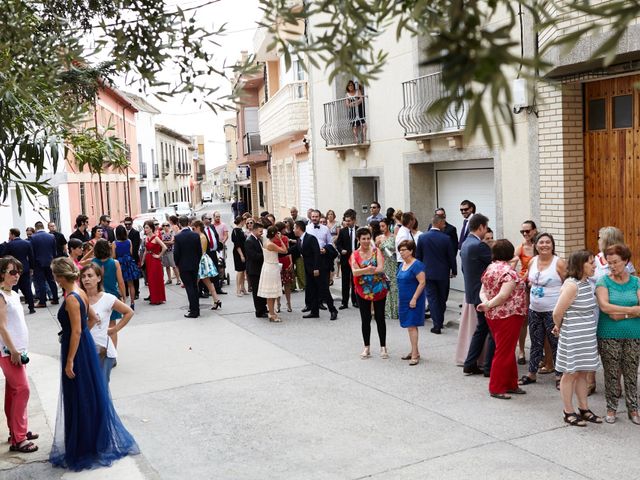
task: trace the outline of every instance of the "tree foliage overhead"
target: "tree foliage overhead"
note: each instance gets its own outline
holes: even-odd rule
[[[586,0],[404,0],[349,0],[345,1],[325,0],[260,0],[265,16],[264,25],[270,29],[276,39],[272,47],[283,50],[287,59],[294,53],[302,53],[312,66],[328,71],[330,82],[337,74],[346,74],[367,84],[379,77],[388,59],[388,54],[377,41],[384,32],[393,28],[397,38],[408,35],[425,39],[425,65],[439,65],[448,96],[433,106],[430,113],[441,113],[463,101],[468,102],[467,135],[480,130],[489,144],[493,143],[490,124],[499,123],[510,127],[515,138],[514,120],[511,105],[510,79],[516,69],[524,77],[533,78],[550,66],[543,60],[548,49],[558,46],[569,48],[582,36],[605,25],[610,31],[609,37],[594,54],[594,58],[603,58],[605,64],[614,61],[616,45],[631,22],[640,15],[640,2],[621,0],[594,2]],[[518,30],[522,15],[529,15],[537,32],[555,28],[569,15],[576,12],[588,14],[594,21],[571,35],[555,37],[540,49],[529,54],[522,53]],[[301,21],[308,22],[307,37],[293,41],[286,33]]]
[[[194,100],[204,102],[213,109],[225,108],[227,101],[210,82],[211,77],[227,76],[225,69],[215,65],[213,57],[216,47],[215,38],[224,33],[224,25],[206,29],[197,24],[195,17],[199,8],[216,3],[220,0],[206,0],[183,9],[159,0],[0,0],[0,200],[5,201],[10,187],[15,187],[18,200],[25,194],[47,193],[49,187],[44,174],[48,166],[56,169],[63,143],[75,141],[92,107],[99,87],[119,76],[161,97],[190,93]]]

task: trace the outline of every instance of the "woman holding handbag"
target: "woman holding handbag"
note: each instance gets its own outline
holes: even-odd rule
[[[350,263],[353,274],[354,287],[357,295],[362,325],[362,334],[364,342],[364,349],[360,355],[362,359],[370,358],[370,344],[372,304],[380,343],[380,354],[383,359],[389,358],[386,343],[385,302],[388,291],[388,280],[384,272],[384,258],[380,250],[373,244],[371,234],[368,228],[359,228],[356,232],[356,237],[359,243],[359,248],[352,253]]]

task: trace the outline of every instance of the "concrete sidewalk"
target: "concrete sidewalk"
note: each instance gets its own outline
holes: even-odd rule
[[[640,468],[638,458],[638,428],[627,421],[623,401],[616,425],[590,425],[585,428],[568,427],[562,421],[562,405],[551,375],[539,375],[538,384],[527,386],[527,394],[504,402],[489,397],[484,377],[465,377],[453,361],[458,329],[445,327],[442,335],[429,334],[430,321],[420,331],[421,363],[413,368],[399,358],[408,351],[408,333],[395,321],[387,320],[387,344],[392,358],[385,360],[379,358],[377,332],[372,328],[372,359],[360,360],[362,345],[358,310],[351,308],[340,311],[338,320],[330,323],[327,311],[318,319],[301,319],[302,293],[293,294],[294,313],[281,312],[283,323],[275,324],[254,317],[251,297],[235,297],[235,285],[227,286],[221,311],[209,311],[210,300],[201,300],[203,316],[197,319],[182,318],[187,306],[183,288],[167,286],[167,304],[154,307],[138,301],[135,317],[119,337],[119,366],[112,372],[111,391],[117,410],[139,444],[143,454],[117,462],[113,467],[75,474],[51,468],[47,462],[58,396],[60,370],[56,310],[41,310],[27,318],[31,335],[31,379],[30,428],[41,433],[39,453],[31,455],[0,452],[0,479],[100,478],[137,479],[328,479],[541,479],[637,479]],[[599,374],[598,392],[590,400],[593,411],[604,414],[603,382]],[[449,311],[446,319],[455,323],[458,314]],[[3,421],[0,436],[8,434]]]

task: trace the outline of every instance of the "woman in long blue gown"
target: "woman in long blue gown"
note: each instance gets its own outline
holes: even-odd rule
[[[113,461],[128,455],[139,454],[139,449],[134,439],[121,422],[113,406],[105,380],[100,368],[96,347],[89,330],[88,319],[88,300],[85,293],[77,287],[76,281],[79,276],[79,271],[72,261],[64,257],[53,260],[52,269],[56,280],[68,295],[58,311],[58,319],[62,328],[60,335],[62,372],[61,379],[61,394],[59,402],[54,439],[49,461],[55,466],[77,471],[111,465]],[[92,312],[91,324],[97,320]]]

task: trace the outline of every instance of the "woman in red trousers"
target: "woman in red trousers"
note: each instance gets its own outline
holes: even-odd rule
[[[501,239],[496,241],[492,248],[493,261],[487,268],[482,277],[482,287],[480,295],[482,302],[476,309],[485,313],[488,325],[496,345],[491,370],[489,385],[489,392],[492,397],[500,399],[510,399],[512,394],[522,394],[527,393],[518,386],[518,373],[516,359],[514,353],[526,312],[525,284],[509,263],[514,255],[514,247],[507,239]]]

